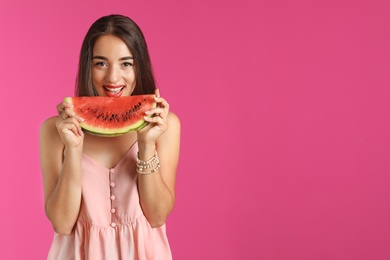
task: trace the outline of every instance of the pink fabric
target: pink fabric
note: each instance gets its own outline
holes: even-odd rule
[[[165,225],[158,228],[152,228],[144,216],[140,206],[137,185],[137,174],[135,170],[136,156],[138,147],[136,142],[114,168],[108,169],[84,154],[82,160],[82,200],[79,218],[71,235],[66,236],[55,233],[51,248],[48,256],[49,260],[73,259],[77,260],[88,259],[96,260],[133,259],[156,259],[161,260],[172,259],[171,253],[166,233]]]

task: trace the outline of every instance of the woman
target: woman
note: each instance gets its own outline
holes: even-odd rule
[[[54,229],[55,235],[47,259],[172,259],[165,229],[165,220],[174,207],[176,171],[179,157],[180,123],[176,115],[169,111],[169,104],[161,97],[155,84],[146,43],[139,27],[130,18],[119,15],[110,15],[98,19],[87,32],[81,48],[76,88],[76,96],[104,96],[113,97],[155,93],[158,106],[146,113],[154,117],[144,117],[149,124],[141,130],[116,137],[101,137],[83,133],[79,123],[84,120],[75,115],[70,104],[63,102],[56,107],[60,115],[49,118],[41,125],[41,164],[43,176],[46,214]],[[137,167],[148,164],[152,167],[150,171]]]

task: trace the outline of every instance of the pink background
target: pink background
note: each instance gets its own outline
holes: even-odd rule
[[[100,16],[111,13],[121,13],[132,17],[142,28],[148,41],[158,83],[162,93],[182,120],[182,148],[177,183],[177,204],[168,221],[168,232],[175,259],[267,259],[271,260],[340,259],[390,259],[390,121],[390,2],[386,0],[304,0],[212,1],[110,1],[106,0],[56,1],[2,0],[0,4],[1,44],[0,53],[1,61],[0,78],[2,82],[1,121],[1,170],[0,193],[2,210],[0,222],[0,250],[2,259],[45,259],[52,237],[52,229],[44,214],[42,183],[39,162],[39,126],[44,119],[55,114],[55,106],[66,96],[72,95],[79,50],[83,36],[91,23]]]

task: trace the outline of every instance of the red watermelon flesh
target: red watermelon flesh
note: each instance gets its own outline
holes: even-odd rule
[[[74,112],[85,120],[79,124],[81,127],[92,134],[104,136],[118,136],[132,131],[141,129],[147,124],[144,119],[145,112],[155,107],[156,107],[155,96],[153,93],[148,95],[141,95],[121,97],[103,97],[99,96],[87,97],[66,97],[65,101],[72,104]]]

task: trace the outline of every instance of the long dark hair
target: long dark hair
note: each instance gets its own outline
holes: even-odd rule
[[[93,49],[95,42],[100,36],[107,35],[113,35],[123,40],[129,49],[134,59],[134,64],[136,84],[132,95],[143,94],[153,94],[156,87],[149,53],[143,33],[137,24],[128,17],[121,15],[109,15],[100,18],[93,23],[89,29],[83,41],[80,53],[78,70],[75,93],[76,96],[98,96],[92,82],[91,72]]]

